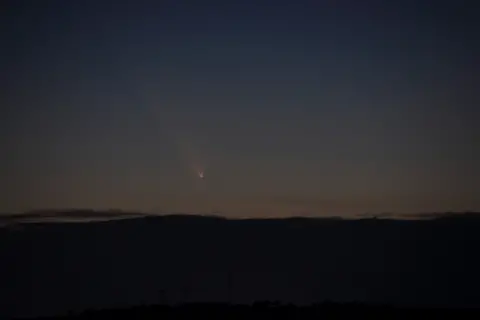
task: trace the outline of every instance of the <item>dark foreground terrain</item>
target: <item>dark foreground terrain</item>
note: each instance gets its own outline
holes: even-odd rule
[[[145,306],[119,309],[101,310],[89,310],[79,313],[72,313],[60,316],[37,318],[39,320],[48,320],[119,319],[169,319],[173,318],[204,319],[266,319],[270,318],[291,319],[336,319],[343,318],[348,319],[373,316],[385,319],[407,319],[413,316],[448,319],[478,319],[480,315],[480,309],[457,309],[413,308],[397,308],[386,306],[379,306],[356,304],[339,304],[327,303],[298,307],[298,306],[265,302],[257,302],[251,305],[205,304],[187,304],[175,307],[162,305],[154,306]]]
[[[340,219],[309,219],[231,220],[213,217],[185,216],[141,217],[89,223],[42,223],[40,218],[31,224],[17,219],[4,218],[0,234],[0,318],[49,316],[80,312],[90,309],[115,309],[129,306],[166,305],[189,303],[221,303],[216,305],[199,304],[169,309],[165,307],[143,307],[126,311],[101,311],[89,315],[104,318],[103,314],[130,314],[133,319],[137,311],[145,318],[157,318],[157,314],[206,312],[243,314],[269,312],[288,314],[292,312],[354,312],[358,309],[379,312],[411,312],[404,308],[480,308],[480,260],[478,252],[480,243],[480,221],[478,213],[437,217],[430,220],[399,220],[377,219],[344,220]],[[225,308],[226,303],[245,304],[267,300],[300,306],[322,301],[337,301],[340,305],[314,309],[287,307],[234,307]],[[401,308],[395,309],[367,308],[364,304],[378,304]],[[343,305],[356,300],[359,305]]]

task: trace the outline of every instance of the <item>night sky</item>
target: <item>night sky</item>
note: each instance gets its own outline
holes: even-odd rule
[[[74,1],[9,1],[1,7],[0,103],[0,213],[49,208],[83,208],[132,210],[149,212],[220,213],[229,217],[311,216],[344,215],[366,213],[480,210],[479,182],[480,178],[479,126],[480,70],[475,61],[480,55],[478,32],[480,11],[474,7],[477,1],[317,1]],[[197,171],[204,171],[205,179],[199,179]]]

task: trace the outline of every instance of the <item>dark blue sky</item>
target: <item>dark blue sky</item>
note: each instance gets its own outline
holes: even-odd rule
[[[428,210],[480,210],[478,183],[480,176],[478,142],[479,69],[474,60],[480,55],[478,36],[479,12],[474,1],[122,1],[122,5],[98,1],[9,1],[2,14],[1,96],[2,114],[0,120],[2,157],[0,161],[0,211],[12,211],[57,207],[118,208],[128,210],[200,212],[217,210],[228,216],[321,215],[373,212],[412,212]],[[206,179],[200,182],[194,170],[205,170]]]

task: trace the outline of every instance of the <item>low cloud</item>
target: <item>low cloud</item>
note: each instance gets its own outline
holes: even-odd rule
[[[146,216],[146,214],[126,212],[117,210],[98,211],[92,210],[78,210],[47,210],[33,211],[15,214],[4,214],[0,215],[0,225],[7,225],[21,223],[57,222],[87,222],[122,219],[129,218]]]

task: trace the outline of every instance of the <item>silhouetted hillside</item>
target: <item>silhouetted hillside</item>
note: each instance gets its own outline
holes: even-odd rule
[[[355,220],[293,218],[289,219],[235,220],[213,217],[175,215],[83,223],[28,223],[20,228],[0,228],[0,295],[2,299],[0,315],[13,316],[30,316],[58,314],[90,308],[113,308],[134,305],[193,302],[219,302],[250,303],[261,300],[272,300],[299,305],[322,301],[376,303],[398,306],[447,307],[480,307],[478,289],[480,285],[480,260],[477,253],[480,242],[480,220],[477,214],[449,215],[428,220],[363,219]]]
[[[453,319],[474,318],[480,316],[479,310],[471,309],[400,308],[378,305],[370,305],[354,303],[342,304],[329,303],[315,304],[301,307],[290,304],[282,304],[266,301],[261,301],[248,305],[236,305],[216,303],[188,304],[177,306],[158,305],[144,306],[139,306],[128,308],[101,310],[88,310],[78,313],[72,313],[60,316],[38,318],[38,320],[102,319],[160,319],[181,318],[236,319],[262,319],[269,318],[294,319],[306,319],[355,318],[367,316],[379,316],[383,318],[408,318],[413,316],[428,317],[440,317],[444,319]]]

